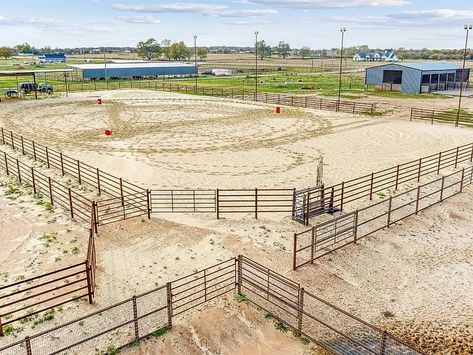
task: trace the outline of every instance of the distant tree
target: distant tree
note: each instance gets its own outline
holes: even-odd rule
[[[287,43],[283,41],[280,41],[277,47],[277,52],[279,56],[284,58],[285,59],[290,53],[290,45]]]
[[[179,60],[190,59],[192,54],[191,52],[186,46],[182,40],[181,42],[177,42],[172,44],[170,47],[170,58],[174,60]]]
[[[7,47],[0,47],[0,57],[7,59],[11,57],[15,54],[15,50],[13,48]]]
[[[162,53],[165,59],[169,60],[171,59],[170,54],[170,52],[171,40],[167,39],[163,39],[165,40],[162,40],[161,45],[162,49]]]
[[[137,54],[140,58],[150,60],[159,58],[161,54],[161,48],[159,44],[154,38],[151,38],[145,41],[140,41],[137,45],[136,52]]]
[[[33,53],[34,49],[32,46],[25,42],[25,43],[17,45],[13,48],[15,48],[17,52],[22,53]]]
[[[47,46],[43,47],[40,51],[44,54],[49,54],[53,51],[52,50],[50,46]]]
[[[266,45],[266,42],[263,40],[257,42],[257,46],[258,54],[261,60],[265,59],[263,58],[266,57],[271,57],[272,51],[270,46]]]
[[[302,47],[299,52],[300,56],[302,56],[303,59],[310,57],[312,52],[311,51],[310,47],[304,46],[306,47]]]
[[[197,49],[197,54],[201,61],[202,60],[205,58],[207,58],[208,54],[208,49],[204,47],[202,47]]]

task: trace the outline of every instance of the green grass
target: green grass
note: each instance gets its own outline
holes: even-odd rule
[[[171,328],[166,326],[166,327],[161,328],[153,332],[151,335],[155,337],[161,337],[163,336],[171,330]]]
[[[436,113],[434,116],[434,120],[448,122],[456,122],[458,111],[457,109],[448,109]],[[473,124],[473,113],[465,110],[461,109],[459,113],[459,118],[460,122],[466,123],[469,124]]]
[[[410,94],[398,92],[380,91],[366,91],[366,94],[369,96],[383,97],[392,98],[415,99],[444,99],[448,98],[448,96],[440,94]]]
[[[244,294],[238,294],[234,296],[235,301],[239,303],[245,302],[249,300],[247,296]]]

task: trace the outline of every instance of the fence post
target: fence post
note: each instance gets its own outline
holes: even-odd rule
[[[33,157],[35,162],[37,160],[36,156],[35,141],[32,141],[33,153]]]
[[[20,166],[18,158],[16,160],[17,169],[18,177],[20,183],[20,185],[22,181],[21,176]]]
[[[11,144],[13,149],[15,149],[13,136],[13,132],[11,131],[10,130]]]
[[[148,219],[152,218],[151,217],[151,193],[149,189],[146,190],[147,198],[147,209]]]
[[[344,197],[344,188],[345,182],[342,182],[341,193],[340,211],[341,212],[343,211]]]
[[[8,162],[7,155],[4,151],[4,155],[5,165],[7,177],[9,175]]]
[[[46,156],[47,166],[49,170],[50,167],[49,156],[48,147],[45,147]]]
[[[297,239],[297,235],[298,234],[294,233],[293,240],[293,270],[295,271],[297,269],[296,262],[296,255]]]
[[[382,335],[381,348],[380,354],[383,355],[385,355],[386,351],[386,349],[387,335],[388,335],[386,331],[383,331]]]
[[[392,196],[390,196],[389,201],[388,209],[387,220],[387,226],[389,229],[391,218],[392,202]]]
[[[258,219],[258,190],[259,189],[255,188],[255,219]]]
[[[81,179],[80,166],[80,162],[81,161],[77,160],[77,164],[78,178],[79,186],[81,183]]]
[[[358,219],[359,213],[358,208],[355,212],[354,217],[354,244],[357,244],[358,234]]]
[[[443,175],[441,184],[440,197],[440,202],[444,201],[443,200],[444,185],[445,183],[445,175],[444,177]]]
[[[455,168],[457,168],[458,164],[459,146],[458,148],[457,146],[456,151],[455,164]]]
[[[25,338],[26,351],[27,355],[32,355],[32,351],[30,338],[31,337],[27,336]]]
[[[219,213],[220,215],[219,206],[219,190],[217,187],[216,192],[216,215],[218,220],[220,218]]]
[[[240,255],[238,255],[237,264],[238,265],[237,272],[237,292],[240,296],[241,293],[242,279],[242,256]]]
[[[415,214],[417,215],[419,210],[419,206],[420,192],[420,188],[422,187],[418,186],[417,191],[416,206],[416,210]]]
[[[1,128],[1,132],[2,140],[2,144],[5,145],[5,143],[4,130],[2,126]]]
[[[302,333],[303,319],[304,296],[304,288],[302,287],[303,288],[299,288],[298,311],[298,321],[297,336],[299,336],[300,337]]]
[[[72,197],[71,188],[68,188],[69,202],[71,218],[73,219],[74,218],[73,207]]]
[[[465,168],[463,168],[462,171],[461,179],[460,188],[460,192],[464,191],[463,190],[464,180],[465,172]]]
[[[473,162],[473,143],[472,146],[470,158],[470,162]]]
[[[396,192],[398,189],[399,177],[400,167],[401,166],[397,165],[396,174],[395,190]]]
[[[52,182],[51,177],[48,177],[48,184],[49,188],[50,200],[51,205],[53,205],[53,201],[52,186]]]
[[[420,182],[421,173],[422,159],[421,157],[419,160],[418,174],[418,178],[417,182]]]
[[[124,207],[124,198],[123,187],[123,183],[122,178],[119,178],[120,189],[121,201],[122,207]]]
[[[0,337],[3,337],[4,335],[3,331],[3,327],[1,318],[1,314],[0,316]]]
[[[138,340],[139,338],[139,330],[138,317],[137,304],[136,300],[136,296],[134,295],[132,298],[133,309],[134,325],[135,339]]]
[[[61,151],[60,153],[60,157],[61,167],[61,171],[63,177],[64,175],[64,168],[63,159],[63,155]]]
[[[98,222],[99,224],[98,217],[98,206],[96,201],[93,201],[92,205],[94,217],[94,227],[95,233],[98,233]]]
[[[438,164],[437,171],[437,175],[441,174],[440,173],[440,169],[442,157],[442,152],[440,152],[439,155]]]
[[[100,180],[100,175],[98,167],[96,170],[97,181],[98,193],[99,197],[101,195]]]
[[[24,145],[24,141],[23,136],[20,136],[21,140],[22,154],[23,155],[25,155]]]
[[[93,303],[92,292],[92,287],[91,272],[91,268],[89,264],[90,259],[85,262],[86,270],[87,283],[88,293],[88,298],[89,304],[91,304]]]
[[[374,172],[371,173],[370,188],[370,190],[369,197],[371,201],[373,198],[373,193],[374,177]]]
[[[316,245],[315,244],[316,242],[315,227],[312,227],[311,236],[311,264],[313,264],[315,252]]]
[[[167,304],[167,308],[168,324],[167,326],[170,328],[172,327],[172,293],[171,284],[169,281],[166,285]]]
[[[36,192],[35,180],[34,169],[35,168],[31,167],[31,170],[32,184],[34,194],[36,194],[37,190]]]
[[[305,225],[307,225],[309,224],[310,206],[310,191],[307,193],[306,208]]]

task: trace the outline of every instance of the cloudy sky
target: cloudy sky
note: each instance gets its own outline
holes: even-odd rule
[[[159,40],[167,38],[173,41],[182,40],[189,44],[193,42],[192,35],[197,34],[200,45],[222,45],[251,46],[254,40],[254,31],[258,29],[261,37],[271,44],[276,44],[280,39],[289,42],[292,47],[330,48],[338,46],[341,26],[347,28],[347,45],[367,44],[373,47],[438,48],[462,48],[464,40],[463,24],[473,24],[473,0],[232,0],[191,1],[185,0],[171,1],[139,0],[0,0],[0,36],[0,46],[28,42],[38,48],[47,45],[55,47],[98,46],[134,46],[138,41],[152,37]]]

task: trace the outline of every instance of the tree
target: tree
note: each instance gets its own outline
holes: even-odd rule
[[[208,49],[204,47],[202,47],[197,49],[197,54],[201,61],[202,60],[205,58],[207,58],[208,54]]]
[[[290,45],[287,43],[283,41],[280,41],[278,45],[277,50],[278,55],[283,57],[284,60],[290,53]]]
[[[174,60],[179,60],[190,59],[191,55],[192,55],[191,51],[187,48],[183,41],[179,42],[177,42],[172,44],[170,47],[170,58]]]
[[[302,47],[299,52],[303,59],[307,58],[311,56],[311,49],[309,47],[305,46],[306,47]]]
[[[163,39],[161,43],[162,51],[163,56],[168,60],[171,60],[170,53],[171,40],[167,39]]]
[[[34,49],[34,48],[27,43],[25,41],[25,43],[17,45],[14,48],[18,51],[16,52],[23,53],[33,53]]]
[[[139,57],[143,59],[151,60],[155,58],[158,59],[161,54],[161,48],[159,44],[154,38],[151,38],[145,41],[146,42],[140,41],[137,45],[136,52]]]
[[[15,54],[15,50],[11,48],[7,47],[0,47],[0,57],[7,59],[11,57]]]
[[[264,40],[262,40],[257,42],[257,48],[259,56],[263,61],[264,57],[270,57],[272,52],[271,49],[271,47],[267,45],[266,44]]]

